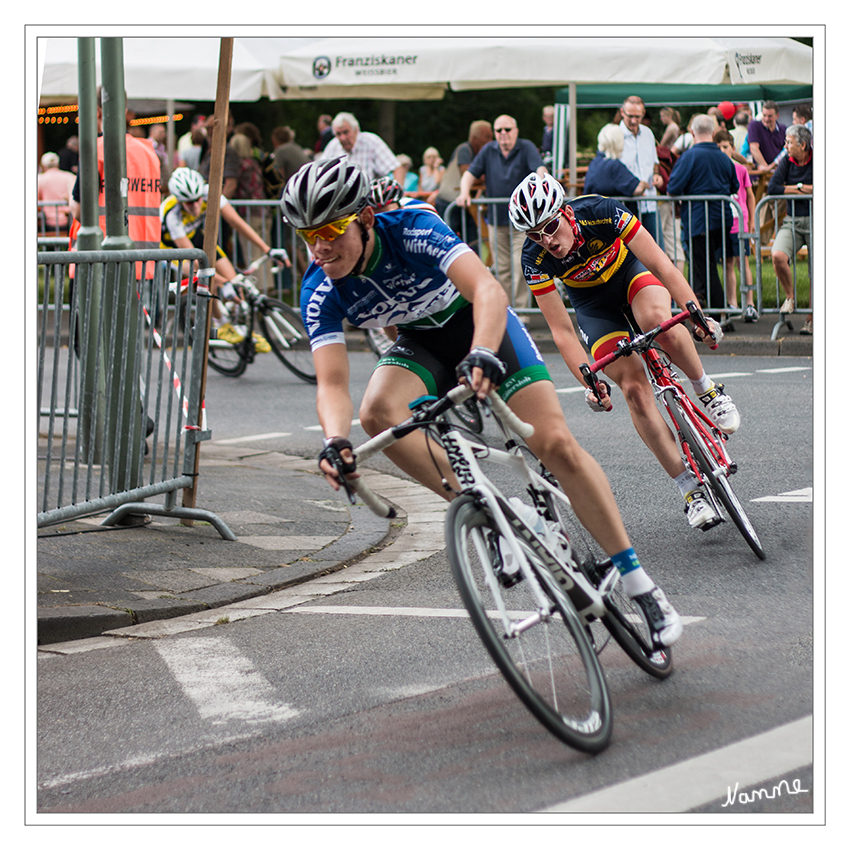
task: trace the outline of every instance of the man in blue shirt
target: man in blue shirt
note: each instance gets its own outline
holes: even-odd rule
[[[724,289],[719,277],[715,258],[722,248],[725,234],[731,227],[733,221],[729,204],[718,201],[708,202],[708,217],[706,221],[706,201],[692,201],[683,204],[681,219],[684,248],[690,262],[692,287],[700,302],[710,309],[720,309],[726,307]],[[667,190],[669,195],[737,195],[739,186],[733,162],[712,139],[717,124],[709,115],[697,115],[692,122],[693,146],[685,151],[675,164],[669,180]]]
[[[548,173],[537,148],[531,141],[519,138],[517,123],[511,116],[501,115],[494,122],[495,139],[481,149],[462,177],[460,191],[456,203],[462,207],[470,207],[472,186],[478,178],[485,177],[488,197],[505,199],[505,203],[490,205],[488,220],[491,243],[491,251],[496,257],[497,276],[514,307],[522,309],[530,306],[530,292],[525,285],[521,264],[523,237],[511,228],[507,210],[507,201],[516,187],[530,172]],[[495,233],[495,247],[492,241]]]

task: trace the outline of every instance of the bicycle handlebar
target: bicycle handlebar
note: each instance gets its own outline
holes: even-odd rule
[[[422,424],[448,411],[451,407],[461,404],[473,395],[473,391],[465,385],[457,385],[442,398],[418,407],[414,415],[404,422],[383,431],[354,449],[358,462],[362,462],[381,452],[411,432],[420,428]],[[487,398],[495,414],[512,430],[526,440],[534,434],[534,427],[520,419],[507,405],[494,390]],[[384,517],[395,517],[395,512],[392,506],[371,490],[361,477],[350,480],[344,480],[344,485],[351,488],[376,515]]]
[[[646,333],[640,334],[629,340],[622,340],[618,345],[616,350],[595,361],[591,364],[582,363],[579,368],[587,384],[596,395],[597,383],[595,373],[602,370],[613,361],[623,356],[627,356],[635,351],[642,352],[649,347],[656,337],[673,327],[689,319],[698,327],[714,340],[715,336],[708,325],[704,315],[695,302],[689,301],[686,305],[687,309],[672,317]],[[717,342],[710,348],[717,349]]]

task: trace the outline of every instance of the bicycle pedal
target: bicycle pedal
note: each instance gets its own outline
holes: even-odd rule
[[[715,519],[711,520],[699,527],[704,532],[709,530],[720,524],[725,523],[725,519],[723,517],[718,515]]]

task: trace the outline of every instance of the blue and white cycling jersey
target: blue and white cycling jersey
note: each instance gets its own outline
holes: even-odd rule
[[[375,247],[366,267],[360,276],[350,276],[337,287],[314,263],[309,266],[302,283],[301,300],[302,317],[314,350],[325,345],[344,342],[344,320],[357,327],[383,327],[395,325],[403,329],[433,329],[445,325],[457,311],[469,304],[447,277],[447,270],[459,256],[471,250],[434,211],[420,207],[408,207],[376,215],[375,220]]]

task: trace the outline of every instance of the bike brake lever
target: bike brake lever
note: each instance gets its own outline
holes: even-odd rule
[[[716,349],[718,345],[715,334],[711,330],[703,313],[694,301],[688,301],[686,307],[689,313],[692,322],[714,341],[715,345],[709,346],[712,350]]]

